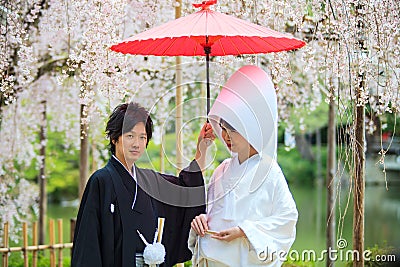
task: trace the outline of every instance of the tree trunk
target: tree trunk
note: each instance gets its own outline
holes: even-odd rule
[[[178,173],[183,167],[183,162],[182,147],[183,149],[182,134],[183,109],[183,105],[182,101],[183,97],[182,88],[181,83],[182,85],[182,72],[181,59],[178,55],[176,58],[176,119],[175,123],[176,141],[176,167]],[[181,17],[181,12],[182,0],[176,0],[175,17],[176,19]]]
[[[327,228],[326,232],[327,236],[327,250],[336,248],[335,236],[336,224],[335,200],[336,190],[336,184],[335,180],[336,170],[336,130],[335,113],[336,111],[333,86],[332,85],[330,92],[329,114],[328,127],[328,147],[327,170]],[[334,266],[334,261],[329,257],[327,257],[326,267]]]
[[[365,152],[364,148],[365,136],[365,126],[364,122],[365,118],[365,106],[357,106],[356,109],[355,135],[354,154],[354,205],[353,209],[354,213],[353,218],[353,249],[359,252],[360,257],[358,262],[355,260],[353,264],[354,267],[359,267],[364,266],[364,261],[362,256],[364,251],[364,202],[365,180]]]
[[[39,244],[45,244],[46,224],[47,204],[46,181],[45,165],[46,155],[47,130],[47,113],[46,115],[47,103],[45,99],[41,103],[43,108],[42,115],[42,119],[40,129],[40,167],[38,179],[39,186],[40,190],[39,195]]]
[[[364,202],[365,180],[365,105],[363,97],[363,93],[366,89],[365,75],[365,71],[358,63],[358,78],[359,82],[356,91],[356,103],[354,103],[355,123],[354,128],[355,138],[353,151],[354,177],[354,191],[353,224],[353,249],[359,253],[359,259],[354,259],[353,266],[356,267],[364,267],[364,261],[363,256],[364,250]],[[364,20],[362,11],[363,7],[360,2],[356,7],[357,17],[356,15],[357,23],[357,27],[359,38],[359,52],[358,56],[363,57],[365,52],[364,31]]]
[[[161,173],[165,172],[165,162],[164,145],[164,135],[165,131],[164,131],[163,127],[160,127],[160,136],[161,134],[160,141],[160,147],[159,151],[160,161],[160,171]]]
[[[315,158],[313,151],[311,149],[311,142],[306,138],[306,134],[296,134],[295,137],[296,144],[297,148],[303,159],[305,159],[311,162],[312,162],[316,159]]]
[[[178,57],[176,57],[176,98],[175,105],[176,103],[176,119],[175,123],[176,143],[176,165],[177,173],[178,173],[182,170],[183,166],[183,159],[182,150],[183,146],[182,135],[183,113],[183,105],[182,101],[183,97],[182,88],[181,83],[182,85],[182,76],[181,59],[178,55]]]
[[[3,99],[4,101],[3,96],[3,94],[0,93],[0,132],[2,128],[3,110]]]
[[[181,57],[177,56],[176,59],[176,86],[177,84],[176,91],[176,120],[175,124],[176,138],[176,162],[177,172],[181,171],[183,167],[183,150],[182,152],[183,145],[182,136],[183,112],[183,105],[182,101],[183,97],[182,88],[181,83],[182,85],[182,76]],[[181,12],[182,0],[176,0],[175,17],[176,19],[181,17]],[[183,263],[179,263],[175,266],[179,267],[183,267],[184,265]]]
[[[315,183],[317,191],[316,196],[316,230],[316,235],[319,241],[320,239],[321,227],[323,224],[321,219],[322,217],[322,194],[324,182],[321,174],[322,172],[321,150],[321,130],[317,128],[316,133],[316,166],[317,164],[316,170],[317,168],[316,175],[316,183]]]
[[[86,107],[85,105],[81,105],[80,116],[81,120],[80,137],[81,142],[80,145],[80,169],[79,192],[79,197],[81,200],[88,178],[89,156],[89,141],[88,132],[89,128],[87,122],[87,112]]]

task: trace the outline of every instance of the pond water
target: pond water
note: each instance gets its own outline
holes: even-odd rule
[[[386,178],[389,183],[386,189],[384,174],[377,164],[377,159],[367,159],[366,170],[367,170],[366,179],[367,183],[365,191],[365,249],[371,248],[375,246],[400,248],[400,171],[387,172]],[[298,250],[300,254],[305,250],[315,250],[318,258],[322,250],[326,249],[326,220],[327,216],[326,199],[326,188],[323,186],[311,188],[303,188],[294,186],[290,186],[299,211],[299,218],[297,226],[297,237],[292,249]],[[336,232],[337,240],[344,239],[347,244],[343,251],[352,250],[353,197],[349,197],[349,187],[348,178],[345,178],[338,190],[336,205]],[[325,266],[325,262],[316,262],[316,266]],[[335,265],[340,266],[345,266],[344,262],[339,262]]]
[[[365,248],[371,248],[377,245],[381,247],[391,246],[396,248],[400,248],[400,197],[399,193],[400,187],[390,186],[388,192],[382,184],[378,186],[367,186],[365,193]],[[326,193],[325,188],[320,189],[316,188],[291,188],[294,197],[296,201],[299,212],[299,219],[297,225],[297,239],[291,248],[296,250],[301,254],[305,250],[314,250],[318,258],[322,250],[326,249],[326,219],[327,215],[326,204]],[[348,190],[341,190],[342,199],[336,210],[336,233],[337,239],[344,239],[347,244],[343,251],[347,251],[352,249],[352,241],[353,201],[351,197],[347,211],[346,213],[345,210],[347,204]],[[322,261],[315,266],[326,266]],[[344,266],[344,264],[338,264],[338,266]],[[295,258],[297,254],[293,254]]]
[[[381,247],[389,246],[400,248],[400,183],[389,184],[388,191],[383,183],[366,186],[365,197],[365,248],[377,245]],[[305,250],[315,250],[317,257],[326,246],[326,218],[327,214],[326,207],[326,189],[323,187],[302,187],[294,185],[289,185],[297,205],[299,213],[299,219],[297,225],[297,238],[292,248],[300,253]],[[349,189],[348,183],[344,180],[339,190],[336,213],[337,217],[336,222],[337,239],[341,238],[347,241],[347,250],[352,249],[352,227],[353,205],[352,198],[349,200],[347,212],[345,212],[346,206],[348,201]],[[64,223],[64,240],[69,242],[69,220],[77,215],[77,208],[73,207],[65,207],[54,205],[49,205],[48,217],[53,218],[62,218]],[[367,166],[367,181],[377,178],[383,181],[384,179],[382,172],[375,163],[377,161],[369,159]],[[400,179],[400,172],[387,172],[387,179],[390,181]],[[324,262],[316,262],[316,266],[325,266]],[[338,262],[335,266],[344,266],[344,262]]]

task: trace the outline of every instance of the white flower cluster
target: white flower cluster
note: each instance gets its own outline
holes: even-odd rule
[[[9,236],[11,241],[16,242],[20,240],[22,229],[20,222],[29,222],[32,220],[34,212],[37,211],[38,189],[26,180],[17,176],[4,175],[0,184],[0,223],[9,222]],[[0,242],[2,242],[4,228],[0,226]]]

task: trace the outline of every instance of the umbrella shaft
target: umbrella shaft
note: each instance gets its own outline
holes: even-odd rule
[[[206,56],[206,71],[207,87],[207,116],[210,110],[210,87],[209,70],[209,53],[207,53]]]

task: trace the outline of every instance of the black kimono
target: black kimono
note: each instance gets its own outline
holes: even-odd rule
[[[192,161],[189,167],[181,171],[179,177],[163,174],[147,169],[136,168],[136,176],[138,185],[122,164],[112,157],[104,168],[98,170],[90,178],[86,186],[77,217],[71,263],[71,267],[129,267],[136,266],[135,253],[143,253],[145,245],[138,235],[137,230],[141,232],[148,242],[152,243],[157,226],[157,217],[165,217],[165,222],[162,240],[166,250],[165,263],[161,266],[172,266],[177,263],[190,260],[191,253],[187,246],[188,235],[192,219],[197,215],[205,212],[205,204],[204,184],[202,174],[196,161]]]

